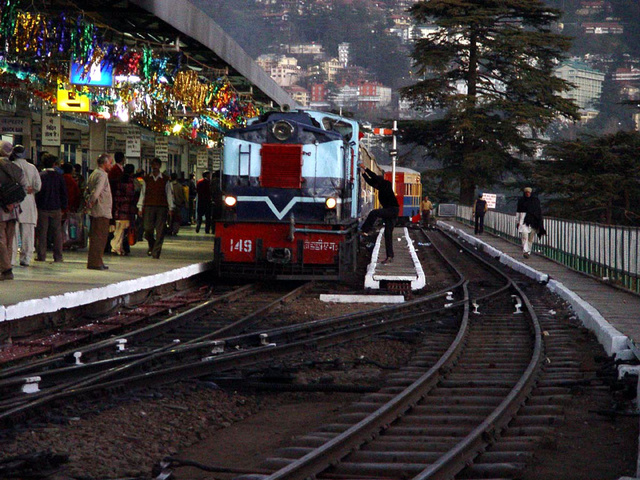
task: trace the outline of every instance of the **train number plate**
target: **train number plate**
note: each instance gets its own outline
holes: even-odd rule
[[[253,240],[244,240],[230,239],[230,252],[241,252],[248,253],[252,252],[253,248]]]

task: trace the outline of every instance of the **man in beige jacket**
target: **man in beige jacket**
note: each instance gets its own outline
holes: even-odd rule
[[[86,209],[90,216],[89,250],[87,268],[97,270],[107,270],[108,266],[104,265],[103,260],[103,256],[109,232],[109,224],[112,217],[112,196],[108,176],[108,172],[112,165],[112,157],[108,154],[101,154],[97,160],[97,167],[90,176],[87,183]]]

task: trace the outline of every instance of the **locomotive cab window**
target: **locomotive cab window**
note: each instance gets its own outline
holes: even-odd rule
[[[326,130],[339,132],[343,138],[349,141],[353,135],[353,128],[351,124],[344,122],[326,117],[323,120],[323,125]]]

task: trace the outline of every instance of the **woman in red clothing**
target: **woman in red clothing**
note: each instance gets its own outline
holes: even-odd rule
[[[74,169],[73,165],[69,163],[62,164],[63,176],[67,188],[68,204],[68,208],[62,213],[66,214],[67,212],[76,213],[80,208],[82,198],[79,186],[73,176]]]
[[[134,172],[134,166],[130,164],[125,165],[123,173],[114,185],[113,211],[116,228],[110,244],[113,252],[119,255],[124,255],[123,244],[124,236],[130,226],[135,225],[136,203],[136,194],[133,176]]]

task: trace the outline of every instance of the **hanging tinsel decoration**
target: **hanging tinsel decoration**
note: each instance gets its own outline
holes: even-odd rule
[[[168,58],[163,56],[162,58],[152,59],[152,71],[157,75],[158,79],[165,77],[167,68]]]
[[[198,73],[192,70],[188,70],[177,73],[173,87],[173,92],[176,98],[183,103],[189,106],[193,111],[198,112],[204,108],[206,98],[208,91],[208,86],[200,82]]]
[[[145,45],[142,50],[142,54],[141,56],[139,72],[142,79],[151,79],[151,68],[153,60],[153,54],[152,49]]]
[[[18,13],[16,6],[17,2],[10,0],[6,0],[6,3],[0,12],[0,40],[4,46],[5,44],[13,38],[15,30]]]
[[[42,19],[41,15],[28,13],[19,14],[16,20],[14,36],[13,37],[14,50],[16,54],[21,55],[19,54],[35,53],[37,49],[37,41],[38,32],[40,29]]]
[[[123,56],[120,62],[116,65],[115,72],[118,75],[138,75],[138,70],[139,64],[142,56],[140,52],[131,50],[128,50]]]
[[[170,111],[188,111],[201,116],[192,122],[187,122],[180,135],[195,142],[202,142],[215,136],[217,131],[236,127],[257,114],[258,110],[244,99],[240,99],[230,82],[224,77],[211,81],[211,72],[192,69],[184,65],[186,55],[180,51],[168,58],[166,50],[155,58],[152,46],[143,42],[134,48],[104,41],[104,32],[81,15],[62,12],[55,15],[19,11],[16,6],[21,2],[14,0],[1,0],[0,13],[0,78],[23,81],[28,92],[54,104],[58,83],[68,83],[69,60],[83,64],[85,77],[96,64],[113,66],[114,74],[128,77],[139,76],[143,81],[136,84],[129,79],[119,80],[116,88],[76,87],[90,97],[92,104],[107,107],[124,104],[133,114],[131,119],[149,126],[155,131],[166,131]]]

